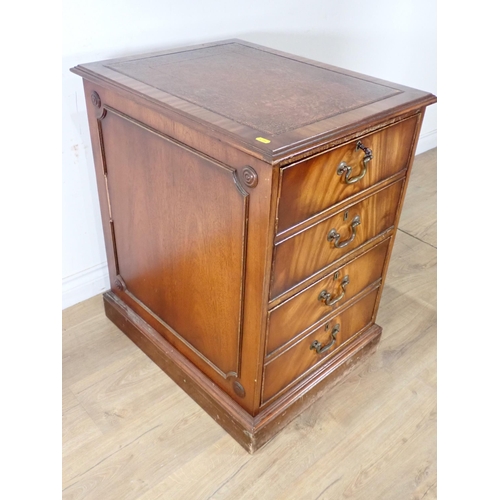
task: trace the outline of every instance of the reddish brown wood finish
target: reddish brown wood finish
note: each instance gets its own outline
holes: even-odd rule
[[[224,117],[233,122],[258,130],[264,135],[272,137],[377,101],[400,94],[402,90],[317,66],[282,57],[257,47],[233,41],[191,50],[187,53],[169,53],[151,58],[142,58],[108,63],[106,67],[168,94],[175,96]],[[265,81],[265,87],[260,90],[255,87],[254,81]],[[192,81],[204,82],[203,86],[193,87]],[[259,107],[259,112],[255,113],[255,107]]]
[[[220,425],[240,444],[250,453],[254,453],[271,439],[294,418],[318,399],[327,390],[335,385],[373,351],[380,338],[381,328],[377,325],[373,325],[364,332],[329,362],[297,384],[289,391],[268,405],[254,418],[250,415],[184,357],[177,352],[166,340],[122,302],[113,292],[106,292],[103,297],[107,317],[114,323]]]
[[[282,173],[278,215],[278,232],[281,232],[341,202],[365,189],[393,176],[408,166],[410,149],[419,117],[413,116],[370,135],[359,137],[345,145],[328,152],[283,168]],[[353,178],[362,172],[364,152],[356,148],[358,140],[373,152],[373,159],[368,163],[365,176],[356,183],[347,184],[345,175],[338,176],[337,170],[342,161],[353,168]]]
[[[264,444],[376,343],[381,331],[374,320],[425,106],[436,101],[433,95],[237,40],[227,41],[77,66],[73,71],[83,77],[112,291],[104,295],[107,315],[250,452]],[[359,164],[362,155],[353,148],[359,139],[375,153],[364,178],[347,186],[337,173],[338,161]],[[343,324],[336,349],[318,357],[306,346],[315,334],[324,343],[317,326],[338,318]],[[344,272],[351,278],[345,297],[332,308],[319,302],[317,297],[324,287],[336,294]],[[339,250],[326,237],[335,228],[342,242],[352,235],[350,224],[356,215],[362,218],[355,239]]]
[[[132,309],[147,308],[163,327],[160,332],[180,351],[205,372],[212,370],[224,378],[240,376],[241,347],[248,210],[248,193],[243,189],[235,171],[167,138],[120,114],[110,111],[101,126],[105,152],[111,215],[114,222],[114,233],[118,266],[117,272],[126,291],[124,299]],[[208,215],[200,221],[200,212]]]
[[[331,318],[306,336],[301,336],[278,354],[266,363],[264,370],[264,378],[262,390],[262,402],[264,403],[291,385],[295,380],[320,363],[335,356],[353,336],[367,327],[371,322],[378,290],[374,290],[338,315]],[[331,333],[337,324],[340,329],[331,348],[320,354],[311,348],[312,342],[317,341],[324,347],[332,343]]]
[[[341,140],[350,133],[366,129],[400,114],[415,112],[436,101],[432,94],[286,53],[241,40],[233,39],[129,57],[79,65],[72,70],[88,80],[134,97],[139,97],[164,109],[174,111],[191,122],[202,123],[204,128],[211,135],[225,140],[235,147],[274,164],[317,146],[326,145],[333,140]],[[203,103],[197,104],[160,88],[144,74],[136,72],[134,77],[126,75],[114,66],[139,59],[152,61],[170,54],[176,54],[176,64],[171,64],[169,69],[174,72],[188,60],[194,51],[218,47],[219,61],[227,50],[224,46],[229,44],[254,49],[252,57],[258,61],[253,63],[254,67],[270,57],[273,64],[280,66],[284,63],[295,66],[294,70],[288,72],[288,80],[283,79],[281,85],[290,85],[279,109],[283,121],[301,104],[293,96],[300,91],[300,85],[294,83],[302,72],[309,71],[311,67],[326,71],[341,103],[331,110],[332,116],[326,119],[321,111],[309,116],[310,123],[273,136],[270,143],[255,141],[262,131],[237,122],[223,115],[221,108],[207,109],[210,100],[206,96]],[[272,84],[275,80],[268,81],[266,73],[249,76],[247,72],[237,73],[228,60],[225,65],[220,65],[218,69],[212,68],[217,75],[212,77],[212,84],[217,86],[212,90],[221,102],[228,92],[232,94],[238,92],[237,86],[249,86],[252,100],[251,112],[257,115],[265,112],[265,96],[272,91]],[[377,93],[360,102],[358,95],[349,92],[352,84],[364,84],[371,89],[381,87],[382,93]],[[185,85],[204,88],[196,74],[184,80]],[[223,82],[228,78],[232,80],[232,86],[228,89]],[[231,112],[232,116],[238,116],[237,109]],[[313,83],[308,92],[315,90]],[[198,56],[203,57],[203,52],[197,52]]]
[[[324,278],[296,294],[270,311],[269,316],[269,326],[266,350],[266,355],[270,354],[291,339],[295,338],[299,334],[335,313],[339,309],[350,303],[353,298],[358,294],[371,285],[379,283],[381,277],[390,239],[384,239],[381,243],[344,265],[332,271]],[[345,296],[332,306],[326,305],[325,300],[319,300],[320,293],[325,290],[335,298],[339,297],[342,292],[341,282],[348,275],[349,283],[345,288]]]
[[[358,203],[344,209],[340,212],[279,243],[276,247],[275,252],[271,291],[271,298],[275,298],[286,290],[334,263],[343,256],[356,249],[370,240],[393,226],[404,180],[399,181]],[[340,244],[352,238],[353,234],[352,222],[358,215],[360,219],[360,224],[354,228],[356,232],[352,242],[341,248],[337,248],[326,238],[333,228],[341,235]]]
[[[152,135],[159,134],[184,147],[199,146],[197,150],[192,148],[197,155],[206,157],[207,161],[218,162],[235,171],[236,179],[244,190],[253,194],[252,201],[248,203],[247,237],[245,242],[239,237],[241,244],[246,243],[246,254],[243,299],[243,332],[255,332],[242,335],[240,352],[248,355],[241,357],[241,374],[238,378],[232,377],[225,378],[218,374],[212,379],[227,391],[244,408],[251,413],[256,413],[260,403],[260,394],[257,386],[262,376],[261,359],[263,355],[263,344],[260,337],[265,329],[268,299],[264,300],[261,288],[263,283],[268,282],[272,251],[266,244],[272,234],[273,227],[270,223],[274,216],[274,204],[270,204],[271,193],[271,181],[274,174],[267,165],[234,149],[223,147],[209,136],[200,136],[142,103],[136,103],[110,90],[84,81],[90,130],[92,141],[103,224],[112,290],[135,309],[137,313],[158,331],[167,337],[174,338],[176,332],[169,330],[169,325],[146,303],[143,307],[131,298],[127,290],[121,289],[116,272],[120,265],[120,249],[116,247],[112,228],[122,215],[117,209],[110,214],[107,149],[127,147],[127,137],[120,134],[109,134],[104,138],[103,128],[107,119],[117,113],[138,127],[146,128]],[[256,174],[258,182],[251,187],[245,184],[245,170],[249,166]],[[191,351],[191,360],[195,354],[181,341],[177,341],[178,350],[186,355]],[[178,164],[179,175],[185,176],[187,183],[191,173],[182,164]],[[92,101],[93,91],[99,95],[101,106],[97,108]],[[235,391],[235,382],[241,383],[245,393]],[[223,207],[227,208],[225,193],[219,201]],[[204,285],[210,293],[214,288],[208,280]],[[158,225],[162,222],[152,211],[151,215]],[[201,356],[197,366],[207,365]],[[208,252],[202,251],[201,258],[208,256]],[[142,194],[143,199],[149,196],[147,192]],[[133,144],[140,150],[140,142]],[[211,335],[217,335],[219,331],[213,331]],[[202,228],[203,218],[198,221]],[[213,268],[209,267],[206,272],[210,273]],[[170,143],[166,139],[164,147]],[[190,310],[183,306],[184,311]]]

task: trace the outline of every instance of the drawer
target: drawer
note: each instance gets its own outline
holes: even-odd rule
[[[285,389],[316,365],[325,360],[334,357],[347,343],[357,333],[371,324],[378,290],[375,289],[343,312],[322,325],[303,338],[265,365],[262,395],[262,404]],[[326,349],[321,354],[317,350]],[[312,346],[317,342],[318,348]],[[331,337],[335,333],[335,340]]]
[[[407,167],[418,118],[414,116],[387,128],[355,140],[320,155],[283,168],[281,172],[281,187],[278,211],[278,233],[283,231],[309,218],[363,190],[394,175]],[[365,152],[357,146],[358,141],[372,152],[373,158],[366,162],[366,174],[356,181],[363,173]],[[346,174],[339,171],[340,164],[345,164],[353,168],[347,183]]]
[[[360,256],[341,267],[334,270],[329,275],[295,295],[272,310],[269,314],[269,323],[266,353],[268,355],[312,325],[323,319],[344,303],[354,297],[368,286],[380,280],[385,262],[390,239],[386,239]],[[331,295],[325,297],[325,292]]]
[[[393,226],[404,180],[402,179],[349,208],[335,214],[276,244],[274,252],[274,267],[271,288],[271,299],[275,298],[294,286],[325,268],[366,242]]]

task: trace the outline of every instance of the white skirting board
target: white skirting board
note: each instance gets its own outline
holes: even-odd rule
[[[62,281],[62,310],[96,295],[103,293],[110,288],[107,263],[104,262],[67,277],[64,277]]]
[[[64,309],[96,295],[102,293],[110,288],[108,273],[107,263],[103,262],[92,267],[67,277],[64,277],[62,283],[62,308]],[[437,147],[437,130],[432,131],[420,136],[416,151],[417,155],[433,148]]]
[[[428,132],[420,135],[416,150],[416,155],[420,154],[424,152],[437,147],[437,129]]]

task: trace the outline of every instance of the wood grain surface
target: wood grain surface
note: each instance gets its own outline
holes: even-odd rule
[[[127,293],[118,289],[133,310],[148,309],[164,327],[159,331],[178,349],[197,365],[206,364],[222,377],[239,376],[243,310],[244,272],[246,258],[248,195],[235,181],[234,170],[210,160],[151,131],[131,120],[109,111],[101,124],[103,149],[105,153],[110,209],[110,217],[114,222],[114,244],[118,273]]]
[[[236,42],[229,42],[215,46],[162,55],[138,58],[109,64],[107,67],[141,82],[262,132],[269,136],[279,134],[398,94],[402,91],[392,87],[370,82],[366,80],[298,61]],[[260,88],[255,87],[255,81],[260,82]],[[195,85],[203,81],[203,86]]]
[[[375,133],[361,137],[347,144],[328,152],[286,167],[282,171],[278,216],[278,234],[283,231],[331,207],[368,188],[372,187],[396,174],[407,167],[410,160],[410,150],[419,116],[415,115]],[[367,163],[365,175],[359,180],[350,184],[346,182],[346,174],[338,175],[338,168],[342,162],[353,169],[350,178],[354,179],[362,174],[365,153],[357,147],[359,140],[364,147],[371,149],[373,158]]]
[[[262,287],[267,289],[270,278],[273,224],[277,189],[277,170],[237,150],[222,146],[212,139],[169,119],[156,110],[84,80],[86,100],[112,291],[142,318],[165,337],[184,355],[249,412],[255,412],[259,402],[259,385],[262,373],[263,344],[260,337],[264,330],[267,314],[267,300],[263,301]]]
[[[436,219],[431,207],[435,206],[435,151],[416,157],[377,319],[384,331],[376,352],[347,376],[343,381],[293,421],[267,445],[252,456],[218,425],[103,315],[102,297],[94,297],[63,312],[63,498],[93,500],[138,499],[324,499],[347,498],[377,500],[436,499]]]
[[[415,111],[435,102],[437,98],[429,93],[272,49],[242,40],[232,39],[140,55],[77,65],[72,71],[90,82],[102,84],[106,88],[118,93],[125,91],[135,99],[160,107],[164,114],[201,125],[205,134],[213,135],[220,141],[271,163],[279,162],[311,147],[326,145],[363,127],[376,126],[393,117],[395,110],[403,114]],[[258,141],[263,137],[267,142]]]
[[[347,264],[334,270],[326,277],[295,295],[269,312],[268,335],[265,354],[269,355],[286,342],[318,322],[332,315],[338,308],[348,304],[350,300],[367,287],[376,283],[380,280],[390,241],[390,238],[383,241]],[[328,291],[337,302],[328,306],[323,300],[319,300],[319,296],[324,291]],[[345,286],[345,291],[341,299],[342,287],[342,281],[348,277],[350,282]]]
[[[301,376],[305,374],[312,368],[334,356],[342,349],[350,338],[371,324],[378,290],[373,290],[344,311],[336,315],[320,326],[305,336],[301,336],[283,351],[266,363],[264,370],[264,375],[262,391],[262,402],[264,403],[282,391]],[[319,342],[324,352],[318,353],[311,347],[314,341]],[[331,335],[337,325],[338,329],[334,343]],[[330,349],[326,349],[327,345],[331,345]]]
[[[342,211],[277,244],[274,253],[274,266],[271,285],[271,299],[276,297],[285,292],[293,286],[312,276],[333,264],[342,257],[369,243],[374,238],[393,227],[404,181],[400,180]],[[326,238],[332,230],[340,235],[338,248]],[[361,223],[353,228],[352,223],[358,216]]]

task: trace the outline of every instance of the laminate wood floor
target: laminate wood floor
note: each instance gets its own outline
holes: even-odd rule
[[[322,500],[347,498],[369,500],[436,499],[436,153],[435,149],[416,157],[377,321],[384,329],[377,351],[329,392],[290,424],[271,442],[251,457],[104,316],[101,296],[95,297],[63,311],[63,498],[107,500],[204,499],[287,499]]]

